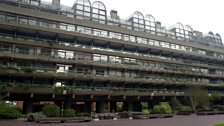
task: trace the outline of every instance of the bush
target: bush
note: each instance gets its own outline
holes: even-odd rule
[[[64,115],[62,116],[67,117],[75,117],[76,115],[76,113],[74,109],[67,109],[65,110],[64,111]]]
[[[191,106],[181,106],[180,109],[182,111],[192,111],[192,110]]]
[[[224,105],[215,105],[214,104],[213,109],[218,109],[220,111],[224,111]]]
[[[28,121],[32,122],[42,118],[46,118],[46,116],[42,113],[44,112],[37,112],[35,113],[31,113],[27,114],[27,121]]]
[[[89,117],[90,115],[90,113],[80,112],[82,113],[77,113],[76,116],[79,117]]]
[[[48,105],[44,106],[43,110],[43,114],[47,116],[48,117],[59,117],[60,115],[60,107],[56,105]]]
[[[153,113],[164,114],[171,114],[172,112],[172,110],[169,104],[165,103],[160,103],[159,105],[155,105],[153,108]]]
[[[0,106],[0,118],[3,119],[16,119],[22,116],[22,113],[15,107],[4,106]]]
[[[182,105],[178,99],[172,98],[170,102],[170,104],[173,110],[177,110],[181,108],[182,106]]]

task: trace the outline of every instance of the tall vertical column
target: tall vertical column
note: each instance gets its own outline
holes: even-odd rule
[[[104,111],[104,106],[105,108],[104,104],[105,106],[104,101],[97,101],[96,104],[96,113],[103,113]]]
[[[117,103],[115,102],[110,102],[110,112],[117,112]]]
[[[84,104],[84,112],[89,113],[91,113],[91,102],[90,101],[86,101]]]
[[[32,113],[33,109],[33,103],[32,99],[28,99],[30,100],[25,100],[23,103],[23,109],[24,113],[28,114],[26,113]]]
[[[70,97],[68,98],[64,101],[64,109],[70,109],[71,107],[72,102],[72,98]]]

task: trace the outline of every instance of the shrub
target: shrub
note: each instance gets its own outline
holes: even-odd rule
[[[172,110],[169,104],[165,103],[160,103],[159,105],[155,105],[153,108],[153,113],[167,114],[171,114],[172,112]]]
[[[76,116],[79,117],[89,117],[90,115],[90,113],[80,112],[82,113],[77,113]]]
[[[4,106],[0,106],[0,118],[5,119],[16,119],[22,116],[22,113],[15,107]]]
[[[180,109],[182,111],[192,111],[192,110],[191,106],[181,106]]]
[[[172,109],[176,110],[181,108],[182,105],[178,99],[172,98],[170,102],[170,104],[172,108]]]
[[[48,117],[59,117],[60,115],[60,107],[56,105],[46,105],[45,107],[44,105],[43,111],[44,115],[46,115]]]
[[[64,115],[62,116],[67,117],[75,117],[76,115],[76,113],[74,109],[67,109],[65,110],[64,111]]]
[[[42,118],[46,118],[46,116],[42,113],[44,112],[38,112],[34,113],[31,113],[27,114],[27,121],[31,121],[29,122],[35,121]]]
[[[215,105],[214,104],[213,109],[217,109],[221,111],[224,111],[224,105]]]

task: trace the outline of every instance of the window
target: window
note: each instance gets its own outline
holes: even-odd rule
[[[19,23],[26,24],[28,24],[28,19],[24,18],[20,18],[19,21]]]
[[[31,0],[30,3],[30,4],[35,6],[39,6],[39,2],[35,0]]]
[[[31,25],[37,25],[37,21],[34,19],[29,19],[28,24]]]

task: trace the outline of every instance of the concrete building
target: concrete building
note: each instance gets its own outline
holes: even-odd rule
[[[103,3],[98,1],[91,3],[87,0],[77,0],[73,7],[67,7],[60,5],[60,0],[55,0],[51,3],[47,3],[40,0],[0,0],[0,80],[1,88],[0,93],[5,96],[7,100],[16,101],[23,101],[24,112],[36,111],[37,106],[46,103],[55,103],[64,108],[75,108],[79,111],[92,112],[116,111],[118,102],[123,104],[123,110],[141,111],[141,102],[148,102],[150,107],[160,101],[168,101],[172,98],[186,98],[188,86],[197,85],[205,87],[210,93],[215,92],[223,93],[224,89],[224,48],[220,35],[210,32],[206,35],[194,30],[189,25],[183,26],[180,22],[168,29],[162,27],[161,22],[156,21],[152,15],[148,14],[145,16],[140,12],[136,11],[128,18],[124,20],[119,16],[119,12],[112,10],[108,17],[106,8]]]

